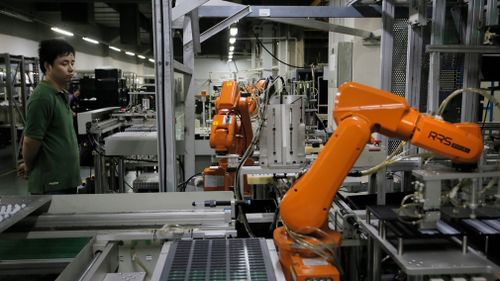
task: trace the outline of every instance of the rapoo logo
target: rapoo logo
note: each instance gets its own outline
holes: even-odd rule
[[[470,152],[470,148],[461,145],[457,143],[454,143],[452,138],[436,132],[434,131],[430,131],[428,137],[429,138],[435,141],[438,141],[444,145],[449,146],[455,149],[468,153]]]

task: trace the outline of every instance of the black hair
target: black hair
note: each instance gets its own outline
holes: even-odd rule
[[[73,47],[69,43],[64,40],[60,39],[51,39],[47,40],[40,41],[39,48],[39,61],[41,70],[44,75],[46,71],[44,64],[46,62],[52,65],[57,57],[66,55],[71,54],[75,55],[75,51]]]

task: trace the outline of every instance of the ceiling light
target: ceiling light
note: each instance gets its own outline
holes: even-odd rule
[[[88,42],[95,44],[99,44],[99,42],[97,40],[86,37],[82,37],[82,39]]]
[[[238,28],[236,27],[231,27],[230,30],[230,35],[232,36],[236,36],[238,33]]]
[[[149,58],[148,60],[153,63],[155,62],[153,59]]]
[[[230,37],[229,40],[229,42],[231,45],[235,43],[236,42],[236,38],[234,37]]]
[[[75,35],[71,32],[55,27],[51,27],[51,30],[58,33],[69,36],[73,36]]]
[[[6,10],[0,10],[0,14],[1,14],[14,18],[27,22],[32,23],[33,21],[33,20],[23,15],[13,12]]]
[[[135,53],[127,51],[124,53],[130,56],[135,56]]]
[[[228,59],[228,62],[231,62],[232,60],[233,59]]]
[[[141,59],[145,59],[146,57],[142,55],[137,55],[137,57]]]
[[[231,59],[233,58],[233,55],[228,55],[228,58]]]
[[[121,52],[121,49],[118,48],[113,46],[109,46],[109,48],[115,51],[120,52]]]
[[[230,52],[234,51],[235,46],[234,48],[234,46],[229,46],[229,51],[232,51]]]
[[[227,54],[232,55],[235,53],[232,51],[231,51]]]

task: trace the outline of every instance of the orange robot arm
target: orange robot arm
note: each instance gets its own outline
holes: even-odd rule
[[[217,99],[215,104],[217,113],[214,117],[212,124],[210,138],[210,146],[219,154],[243,154],[253,138],[253,133],[251,125],[250,114],[249,107],[250,109],[253,101],[241,97],[237,81],[225,81],[222,86],[221,93]],[[237,117],[239,114],[239,120]]]
[[[363,150],[364,146],[370,139],[371,133],[378,132],[387,136],[404,140],[409,140],[413,145],[421,147],[438,154],[451,158],[454,162],[463,163],[476,163],[480,157],[483,147],[480,127],[475,124],[469,123],[452,124],[418,112],[409,106],[404,98],[392,94],[381,90],[356,83],[350,82],[342,85],[339,89],[335,102],[334,118],[338,126],[334,134],[327,143],[325,147],[311,167],[287,192],[280,206],[282,221],[293,231],[306,234],[312,232],[314,228],[321,228],[326,224],[331,204],[342,182]]]

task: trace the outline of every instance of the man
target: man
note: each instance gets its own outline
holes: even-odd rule
[[[77,113],[81,112],[80,111],[79,98],[80,94],[80,90],[77,88],[78,89],[74,90],[73,94],[69,96],[69,104],[72,111],[74,117],[76,117]]]
[[[67,194],[76,193],[76,187],[81,184],[78,146],[76,136],[73,128],[72,111],[67,101],[68,94],[66,89],[70,82],[74,72],[75,54],[74,48],[64,40],[55,39],[40,41],[39,52],[40,67],[45,79],[40,82],[29,99],[27,106],[27,116],[22,153],[24,161],[18,168],[18,174],[29,181],[28,186],[31,194]]]

